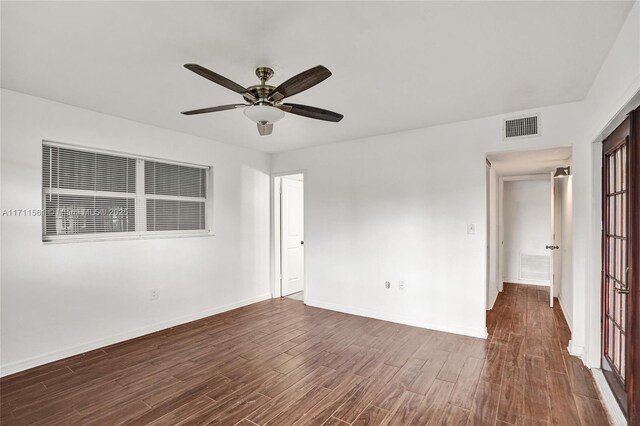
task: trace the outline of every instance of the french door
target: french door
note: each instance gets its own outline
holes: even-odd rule
[[[635,417],[634,400],[635,353],[634,336],[639,331],[636,324],[640,312],[636,306],[639,294],[637,284],[638,229],[638,186],[637,182],[638,156],[637,142],[634,138],[637,111],[626,119],[603,143],[602,194],[603,206],[602,259],[602,369],[608,382],[622,409],[630,420]]]

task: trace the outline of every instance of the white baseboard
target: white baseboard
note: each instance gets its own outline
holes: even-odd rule
[[[562,298],[558,297],[558,299],[561,309],[562,312],[566,322],[569,327],[569,328],[572,332],[572,325],[567,315],[567,311],[563,302]]]
[[[485,339],[489,336],[485,327],[477,329],[471,329],[445,326],[437,324],[427,323],[409,318],[386,314],[370,310],[327,302],[315,300],[306,299],[305,304],[309,306],[360,316],[382,320],[412,326],[445,332],[469,336],[479,338]]]
[[[550,286],[550,282],[548,281],[541,281],[525,280],[517,278],[505,278],[507,277],[503,278],[503,283],[507,283],[523,285],[529,285],[546,286]]]
[[[577,345],[571,340],[570,339],[567,349],[570,355],[572,355],[581,358],[584,353],[584,347],[582,346]]]
[[[262,295],[192,314],[157,323],[120,334],[88,342],[62,350],[49,353],[4,365],[0,366],[0,377],[2,377],[45,364],[73,356],[138,337],[217,314],[251,304],[266,300],[271,298],[271,294],[264,294]]]
[[[492,301],[490,302],[488,308],[487,306],[487,310],[491,310],[495,304],[495,303],[500,292],[500,290],[497,290],[495,295]]]
[[[627,422],[625,417],[607,382],[601,369],[593,368],[591,371],[605,407],[614,426],[626,426]]]

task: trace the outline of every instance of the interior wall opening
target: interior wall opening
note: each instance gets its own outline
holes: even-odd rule
[[[487,311],[492,310],[505,286],[536,286],[548,301],[548,306],[552,307],[558,302],[570,330],[573,284],[572,275],[572,179],[570,175],[571,147],[534,151],[515,151],[487,154],[488,169],[487,178],[487,220],[488,224],[487,247]]]

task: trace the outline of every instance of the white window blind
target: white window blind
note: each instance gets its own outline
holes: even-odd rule
[[[168,231],[205,229],[206,223],[205,209],[206,205],[206,170],[187,166],[145,160],[144,169],[146,208],[146,230],[151,231]]]
[[[43,185],[45,217],[43,236],[78,234],[92,234],[135,231],[136,159],[43,145]]]
[[[64,146],[44,142],[42,150],[43,224],[43,240],[48,241],[91,237],[130,236],[208,232],[207,205],[209,167],[180,164],[170,162]]]

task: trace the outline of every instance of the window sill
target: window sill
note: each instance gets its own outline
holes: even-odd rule
[[[197,232],[187,233],[183,232],[169,233],[122,235],[94,236],[96,235],[86,236],[72,236],[54,237],[42,241],[43,245],[69,244],[78,243],[96,242],[119,241],[130,241],[143,240],[164,239],[191,238],[212,237],[216,235],[212,232],[207,231],[205,232]]]

